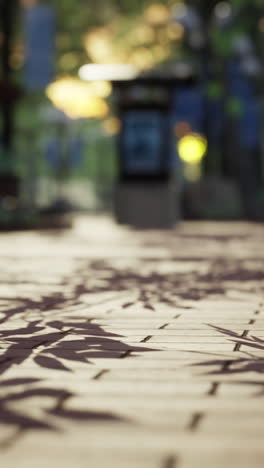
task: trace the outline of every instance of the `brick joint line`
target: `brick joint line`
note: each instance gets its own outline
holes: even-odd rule
[[[237,342],[234,348],[235,353],[236,352],[240,350],[240,349],[243,344],[244,343],[239,342],[238,344]],[[241,333],[241,338],[246,337],[248,335],[249,331],[250,330],[244,330],[242,334]]]
[[[178,464],[178,458],[174,456],[170,456],[166,458],[162,466],[162,468],[176,468]]]
[[[198,412],[193,415],[189,424],[187,428],[187,429],[191,431],[195,431],[199,428],[200,422],[201,424],[203,417],[204,419],[204,414],[200,412]]]
[[[217,392],[219,388],[219,384],[220,386],[219,382],[213,382],[211,385],[211,387],[208,392],[208,396],[216,396]]]
[[[145,343],[149,341],[152,337],[151,335],[148,336],[144,338],[144,339],[139,342],[144,343]]]
[[[107,373],[110,371],[106,369],[104,369],[102,370],[95,375],[92,380],[98,380]]]

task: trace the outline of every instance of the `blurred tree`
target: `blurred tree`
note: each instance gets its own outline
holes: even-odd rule
[[[207,172],[224,176],[235,180],[239,183],[244,199],[247,214],[256,216],[255,202],[264,179],[263,140],[261,128],[263,124],[263,92],[264,64],[263,45],[264,23],[264,0],[237,0],[204,2],[191,0],[185,3],[196,7],[203,19],[204,27],[207,32],[206,41],[200,55],[207,91],[209,105],[206,115],[206,132],[209,139],[208,156],[205,161],[205,168]]]
[[[207,98],[207,111],[205,115],[204,130],[208,139],[208,156],[205,160],[205,170],[209,173],[214,173],[232,177],[236,174],[243,159],[244,168],[240,177],[242,181],[249,169],[248,160],[255,161],[254,171],[251,163],[252,180],[251,184],[258,183],[264,164],[260,167],[260,147],[264,143],[258,141],[261,132],[257,130],[262,120],[263,85],[264,55],[264,0],[96,0],[20,0],[20,4],[26,8],[40,3],[51,4],[57,10],[57,46],[56,75],[76,75],[80,67],[86,62],[130,62],[142,69],[171,60],[187,60],[197,65],[201,74],[204,94]],[[17,36],[13,43],[10,58],[10,66],[19,76],[23,66],[23,53],[22,30],[17,27]],[[0,48],[3,41],[3,30],[0,37]]]

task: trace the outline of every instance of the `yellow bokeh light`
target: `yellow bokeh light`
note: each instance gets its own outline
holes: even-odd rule
[[[169,20],[170,16],[170,12],[169,10],[164,4],[160,3],[155,3],[150,5],[150,6],[146,8],[144,16],[147,22],[148,22],[153,25],[161,25],[165,23]]]
[[[130,63],[136,66],[140,69],[142,70],[146,69],[150,67],[154,64],[155,61],[153,55],[151,51],[153,49],[143,48],[144,47],[136,49],[134,52],[133,51],[129,57],[129,59]]]
[[[125,59],[124,54],[119,46],[119,51],[115,50],[113,38],[113,33],[111,29],[106,27],[101,27],[94,29],[84,36],[84,45],[87,52],[90,57],[94,63],[104,64],[111,63],[122,63]]]
[[[84,37],[84,45],[88,53],[94,62],[102,63],[112,54],[111,39],[111,35],[110,31],[106,28],[98,28],[94,29],[90,32]]]
[[[178,150],[180,158],[185,162],[189,164],[196,164],[200,162],[205,155],[207,150],[207,140],[201,134],[191,133],[181,138],[178,142]]]
[[[170,24],[167,28],[167,34],[169,39],[177,41],[182,40],[185,34],[185,30],[184,26],[179,23],[176,23],[178,22]]]
[[[119,133],[121,129],[121,120],[115,117],[110,117],[103,122],[103,128],[105,133],[109,136],[113,136]]]
[[[154,30],[150,25],[144,24],[138,24],[133,32],[133,36],[131,37],[135,38],[137,43],[150,43],[155,41],[155,34]]]
[[[169,39],[166,27],[170,17],[170,11],[168,7],[160,3],[152,3],[146,10],[142,21],[141,17],[132,29],[130,23],[126,32],[120,28],[120,24],[113,22],[107,26],[94,28],[85,34],[83,39],[84,45],[91,63],[102,65],[111,64],[123,64],[130,63],[137,66],[141,69],[145,69],[152,66],[168,57],[169,53]],[[159,52],[161,47],[163,47],[163,51]],[[155,26],[162,26],[160,29]],[[152,49],[156,47],[155,51]]]
[[[156,59],[156,62],[158,62],[167,58],[169,55],[170,50],[165,48],[160,45],[155,45],[152,49],[153,54]]]
[[[83,82],[75,78],[65,77],[49,85],[46,91],[47,95],[54,105],[54,106],[62,111],[71,118],[75,119],[82,118],[104,118],[109,112],[109,106],[101,97],[97,95],[91,85]]]
[[[103,99],[95,97],[91,97],[88,102],[75,102],[74,106],[67,108],[65,107],[64,111],[67,115],[73,119],[86,118],[96,118],[101,119],[105,117],[109,112],[109,107]]]
[[[90,83],[90,89],[94,92],[95,96],[103,98],[106,98],[110,96],[112,92],[112,86],[110,82],[106,81],[94,81]]]

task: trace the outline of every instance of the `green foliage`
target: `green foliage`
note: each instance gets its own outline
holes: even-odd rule
[[[243,113],[243,104],[238,98],[234,97],[231,97],[227,100],[226,107],[227,112],[231,117],[236,118],[240,118]]]
[[[248,0],[231,0],[231,4],[235,6],[235,7],[239,7],[239,8],[243,7],[248,4]]]
[[[152,42],[133,43],[136,28],[140,22],[144,22],[144,11],[145,7],[154,3],[162,3],[166,5],[174,5],[176,1],[168,0],[41,0],[44,4],[48,3],[55,7],[57,13],[56,64],[56,75],[77,75],[79,67],[92,60],[84,46],[84,36],[95,28],[111,25],[110,29],[114,29],[113,40],[118,48],[123,48],[129,52],[126,56],[129,61],[134,51],[146,48],[152,55],[155,46],[162,44],[163,48],[168,50],[172,60],[180,57],[191,62],[196,63],[202,60],[202,54],[192,49],[188,42],[187,32],[182,40],[167,42],[161,36],[159,31],[155,29],[155,36]],[[252,38],[256,45],[257,36],[261,38],[258,45],[259,49],[263,49],[262,41],[263,33],[259,28],[259,20],[264,14],[264,0],[229,0],[236,13],[233,22],[223,28],[212,23],[210,14],[216,2],[203,0],[188,0],[188,4],[199,8],[209,33],[207,37],[207,47],[211,54],[210,59],[210,69],[212,73],[212,80],[208,83],[207,90],[208,96],[213,99],[226,99],[226,112],[235,120],[243,114],[243,104],[237,99],[232,97],[226,98],[223,78],[225,71],[226,60],[232,55],[232,46],[235,38],[241,36]],[[20,157],[26,167],[30,157],[37,167],[36,172],[50,171],[45,163],[41,146],[49,131],[52,137],[53,128],[44,129],[38,116],[37,110],[43,102],[43,96],[27,97],[19,108],[17,118],[18,124],[17,135]],[[98,143],[87,143],[85,159],[81,168],[76,168],[75,175],[79,177],[86,176],[96,179],[96,154]],[[102,139],[99,143],[103,149],[102,153],[112,154],[104,162],[105,173],[112,177],[115,172],[113,151],[114,145],[112,139],[109,152],[109,141]],[[88,126],[83,128],[83,135],[93,130]]]
[[[207,93],[208,97],[215,100],[219,99],[223,96],[224,90],[224,88],[223,83],[215,81],[210,81],[208,84],[207,89]]]

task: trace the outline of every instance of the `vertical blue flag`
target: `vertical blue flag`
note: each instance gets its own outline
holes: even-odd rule
[[[70,152],[69,159],[69,164],[73,167],[78,167],[82,163],[84,150],[84,143],[82,139],[78,137],[73,137],[70,141],[69,148]]]
[[[45,151],[46,160],[51,167],[55,169],[56,169],[60,166],[61,162],[61,148],[60,141],[57,139],[51,139],[53,140],[49,140],[46,144]]]
[[[55,48],[55,13],[53,7],[46,5],[39,5],[24,9],[25,52],[25,85],[28,89],[35,90],[39,90],[43,89],[52,81],[53,75],[53,64]]]
[[[241,117],[237,120],[238,135],[240,143],[243,146],[249,149],[257,148],[261,142],[260,135],[261,137],[261,109],[256,90],[256,86],[254,84],[244,73],[240,63],[236,61],[230,61],[228,69],[228,83],[229,93],[239,99],[243,110]]]

